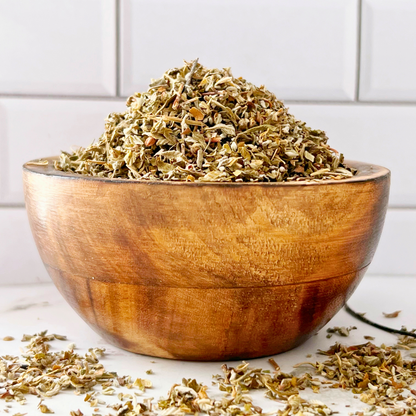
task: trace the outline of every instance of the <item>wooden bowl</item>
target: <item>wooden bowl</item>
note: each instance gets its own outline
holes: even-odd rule
[[[48,166],[23,165],[26,206],[33,234],[41,257],[53,281],[67,301],[90,326],[112,344],[137,353],[184,360],[221,360],[250,358],[280,353],[301,344],[326,324],[350,297],[371,262],[381,234],[388,202],[390,172],[382,167],[356,162],[347,162],[359,171],[352,179],[334,181],[273,183],[209,183],[151,182],[89,177],[55,171],[52,157]]]

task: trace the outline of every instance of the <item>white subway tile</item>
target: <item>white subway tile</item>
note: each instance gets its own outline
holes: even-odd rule
[[[127,96],[137,91],[146,91],[151,78],[159,78],[168,68],[182,66],[182,59],[192,60],[199,56],[200,63],[208,67],[232,67],[234,76],[241,76],[258,85],[264,84],[280,98],[298,100],[350,100],[354,99],[356,62],[357,24],[358,0],[316,0],[312,2],[307,0],[259,0],[255,2],[248,0],[212,0],[208,2],[189,0],[121,0],[121,56],[122,94]]]
[[[0,202],[7,203],[23,203],[22,168],[23,163],[36,158],[46,157],[59,154],[61,150],[69,150],[74,145],[87,146],[104,132],[104,122],[106,117],[110,112],[121,111],[125,108],[125,100],[112,101],[106,100],[80,100],[0,98]]]
[[[415,75],[416,61],[416,2],[412,0],[363,0],[362,35],[360,85],[360,100],[389,101],[416,101],[416,79]]]
[[[8,208],[0,207],[0,285],[9,284],[18,284],[44,282],[51,281],[38,253],[30,228],[25,208]]]
[[[397,275],[416,275],[416,258],[415,254],[416,240],[416,210],[412,209],[390,209],[387,213],[384,229],[375,255],[368,272],[370,274]]]
[[[116,9],[115,0],[36,0],[0,0],[0,93],[17,94],[88,95],[107,96],[116,94]]]
[[[416,106],[405,105],[399,106],[375,105],[308,105],[292,104],[289,111],[300,119],[305,121],[312,127],[326,131],[331,145],[344,154],[347,159],[356,160],[382,165],[390,169],[392,173],[390,197],[390,205],[401,206],[416,206],[416,176],[414,172],[414,158],[416,154],[416,133],[414,127],[414,121],[416,117]]]

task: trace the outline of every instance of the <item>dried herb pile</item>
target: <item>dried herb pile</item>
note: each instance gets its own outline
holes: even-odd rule
[[[299,375],[284,373],[273,359],[269,359],[273,371],[255,368],[244,362],[235,367],[222,366],[222,374],[214,376],[214,383],[224,395],[221,399],[213,399],[208,394],[208,387],[192,379],[183,379],[181,384],[176,384],[171,387],[166,398],[162,398],[155,403],[152,398],[146,398],[139,402],[138,397],[153,384],[149,380],[137,379],[133,382],[130,376],[120,377],[115,373],[106,371],[98,358],[105,353],[103,349],[95,348],[83,356],[73,352],[74,346],[70,345],[67,350],[60,352],[51,352],[49,342],[55,339],[62,340],[66,337],[53,334],[48,336],[45,332],[31,336],[25,335],[22,341],[30,341],[22,358],[11,356],[0,356],[0,398],[7,402],[14,401],[24,404],[29,393],[41,398],[38,408],[41,413],[54,413],[51,408],[42,401],[71,388],[77,395],[84,394],[84,399],[93,409],[93,416],[113,415],[138,416],[205,414],[212,416],[249,416],[253,415],[300,416],[327,416],[333,414],[332,410],[319,400],[306,400],[298,394],[307,388],[318,394],[324,388],[337,388],[349,390],[371,407],[354,414],[360,416],[384,415],[391,416],[416,415],[416,391],[412,387],[416,380],[416,360],[404,360],[399,349],[416,348],[415,338],[400,336],[398,342],[394,347],[377,346],[369,342],[361,345],[347,346],[337,343],[328,350],[318,352],[326,357],[326,361],[301,363],[294,367],[312,366],[313,375],[307,372]],[[268,414],[263,413],[261,408],[255,405],[249,393],[262,388],[267,398],[284,404],[284,408]],[[109,405],[101,397],[114,395],[119,388],[131,389],[129,393],[117,393],[118,403]],[[84,416],[80,410],[68,411],[70,416]],[[26,413],[15,413],[14,416],[20,416]]]
[[[183,67],[168,70],[160,79],[153,80],[147,92],[135,94],[128,98],[126,111],[122,113],[110,113],[105,124],[105,131],[97,142],[86,148],[80,148],[72,153],[62,152],[59,160],[55,162],[55,169],[87,175],[111,178],[125,178],[139,180],[189,181],[274,182],[350,178],[356,172],[343,164],[343,155],[328,145],[325,132],[308,127],[288,112],[288,108],[263,86],[257,87],[242,78],[233,77],[229,68],[220,69],[208,69],[196,62],[185,62]]]
[[[404,360],[400,351],[384,345],[377,346],[369,342],[363,345],[347,346],[336,343],[327,351],[319,351],[328,358],[325,362],[308,363],[315,368],[315,373],[327,379],[332,381],[331,388],[338,388],[350,390],[355,394],[359,394],[361,401],[373,406],[371,415],[377,411],[383,415],[416,415],[416,391],[411,387],[416,381],[416,360]]]
[[[107,404],[97,396],[101,395],[113,395],[116,387],[124,386],[128,388],[136,388],[142,392],[153,384],[148,380],[138,379],[132,381],[130,377],[118,377],[116,373],[108,372],[99,361],[105,350],[98,348],[90,348],[88,353],[82,356],[74,352],[75,344],[70,344],[66,350],[59,352],[51,352],[49,342],[55,340],[66,340],[65,336],[54,334],[47,335],[47,331],[33,335],[24,335],[22,341],[29,342],[21,358],[14,356],[0,356],[0,398],[7,402],[16,401],[21,404],[26,403],[26,396],[30,394],[37,396],[41,399],[38,408],[43,413],[54,413],[42,400],[58,395],[62,390],[72,389],[77,394],[86,394],[84,400],[94,407]],[[70,412],[76,416],[82,416],[82,413]],[[116,411],[123,406],[120,405],[114,407]],[[101,386],[101,391],[96,390],[95,386]]]

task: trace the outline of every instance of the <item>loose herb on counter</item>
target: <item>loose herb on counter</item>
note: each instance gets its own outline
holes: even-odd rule
[[[317,352],[326,357],[325,361],[298,363],[295,368],[310,366],[314,375],[308,372],[298,375],[282,372],[278,364],[273,358],[268,359],[274,371],[253,367],[245,361],[233,368],[222,364],[222,374],[213,376],[215,384],[224,395],[221,399],[213,399],[208,394],[208,387],[192,379],[183,378],[181,384],[173,384],[166,397],[154,402],[152,398],[144,398],[140,403],[137,398],[152,385],[151,380],[137,378],[134,382],[130,376],[119,377],[116,373],[107,371],[98,359],[104,354],[104,349],[92,348],[83,356],[75,353],[73,343],[62,352],[51,352],[49,342],[56,339],[65,340],[64,336],[49,334],[45,331],[34,335],[24,335],[22,341],[30,342],[21,358],[7,355],[0,357],[0,398],[7,402],[16,401],[23,405],[28,394],[38,396],[41,400],[37,408],[43,413],[53,413],[53,407],[43,403],[43,399],[49,399],[66,389],[72,389],[78,395],[84,394],[84,401],[94,408],[94,416],[108,415],[109,408],[112,414],[128,416],[184,415],[201,413],[213,416],[258,416],[262,415],[291,416],[329,416],[334,412],[320,400],[306,400],[300,396],[301,391],[309,389],[318,394],[325,388],[337,388],[350,391],[371,407],[355,413],[359,416],[370,416],[376,413],[387,416],[416,415],[416,391],[412,386],[416,380],[416,360],[406,360],[396,346],[375,345],[370,342],[364,344],[349,346],[336,343],[327,350]],[[254,404],[249,391],[263,389],[266,397],[286,406],[266,415],[259,406]],[[413,337],[399,335],[399,343],[408,349],[416,348],[416,342]],[[119,392],[117,396],[119,402],[109,405],[103,400],[101,396],[113,396],[120,387],[129,389],[128,393]],[[69,413],[74,416],[83,416],[81,410],[74,410]]]

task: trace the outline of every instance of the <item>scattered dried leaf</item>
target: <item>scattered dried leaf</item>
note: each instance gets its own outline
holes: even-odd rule
[[[350,332],[350,331],[355,330],[358,328],[354,326],[350,326],[352,327],[337,327],[329,328],[327,329],[327,333],[331,335],[332,334],[338,334],[338,335],[346,337],[349,336]],[[327,334],[327,338],[329,338],[332,336],[328,336]]]
[[[398,317],[401,311],[394,311],[396,312],[388,313],[383,312],[384,317],[389,318],[394,318]]]
[[[48,160],[39,159],[39,160],[30,161],[25,164],[29,165],[36,165],[41,166],[48,165]]]
[[[3,339],[3,341],[13,341],[14,339],[14,337],[10,336],[5,336]]]

